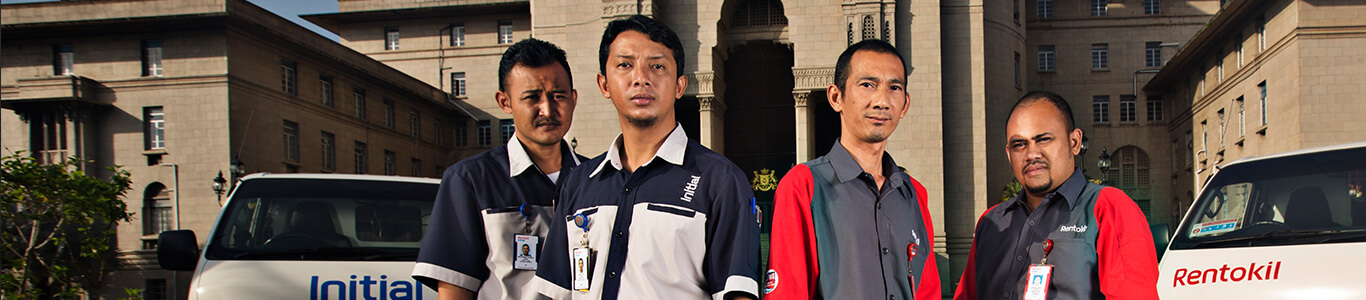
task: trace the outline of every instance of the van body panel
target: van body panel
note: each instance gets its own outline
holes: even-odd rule
[[[327,299],[404,300],[437,299],[435,291],[420,284],[410,276],[415,262],[303,261],[207,261],[202,265],[192,286],[190,299],[208,300],[225,299],[303,299],[318,300]],[[414,288],[421,293],[414,293]]]
[[[1359,277],[1344,276],[1354,270],[1366,270],[1366,255],[1362,255],[1366,243],[1337,243],[1331,244],[1183,250],[1169,251],[1159,266],[1160,273],[1158,288],[1160,298],[1168,300],[1191,299],[1359,299],[1366,298],[1366,284],[1362,284]]]

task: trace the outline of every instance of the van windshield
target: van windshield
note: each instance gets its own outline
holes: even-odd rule
[[[1222,248],[1366,241],[1366,199],[1363,195],[1363,187],[1366,183],[1366,147],[1290,156],[1231,165],[1219,171],[1204,189],[1172,242],[1171,249]]]
[[[207,259],[222,260],[334,260],[415,261],[439,185],[434,183],[327,179],[300,179],[266,178],[242,181],[235,192],[205,254]]]

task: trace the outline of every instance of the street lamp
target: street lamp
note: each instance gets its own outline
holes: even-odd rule
[[[232,191],[240,180],[241,177],[247,175],[243,163],[239,159],[235,158],[230,161],[230,172],[231,180],[230,184],[227,189],[228,193]]]
[[[1103,149],[1102,153],[1099,157],[1097,164],[1098,167],[1102,173],[1101,181],[1104,182],[1107,177],[1108,170],[1112,166],[1111,157],[1108,153],[1108,149]]]
[[[1084,136],[1083,134],[1083,138],[1081,142],[1081,146],[1079,154],[1081,158],[1081,164],[1080,164],[1082,171],[1084,177],[1086,177],[1085,160],[1085,155],[1089,147],[1089,137]]]
[[[578,144],[576,136],[575,138],[572,138],[570,142],[571,150],[575,152]]]
[[[226,185],[227,181],[223,176],[221,169],[217,176],[211,180],[213,181],[212,187],[213,191],[217,194],[220,205],[221,206],[222,197],[224,193],[227,189]]]

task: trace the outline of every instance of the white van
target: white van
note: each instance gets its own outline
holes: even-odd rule
[[[168,231],[159,235],[158,260],[163,269],[194,271],[188,299],[295,299],[408,300],[437,299],[434,290],[424,287],[410,276],[440,182],[436,179],[387,176],[312,174],[255,174],[244,177],[230,196],[200,253],[194,233],[188,230]]]
[[[1177,229],[1161,262],[1158,288],[1161,299],[1366,299],[1366,284],[1354,273],[1366,269],[1366,198],[1362,195],[1366,184],[1366,143],[1355,143],[1238,160],[1222,167],[1208,182]]]

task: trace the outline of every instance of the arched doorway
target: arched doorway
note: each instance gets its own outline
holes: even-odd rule
[[[796,163],[796,124],[793,75],[794,55],[790,44],[786,39],[787,21],[781,0],[731,0],[723,5],[718,46],[725,49],[719,79],[723,81],[725,88],[721,98],[725,105],[722,134],[725,156],[741,168],[753,185],[756,201],[764,212],[763,227],[764,233],[770,229],[773,193],[777,182]]]
[[[1131,197],[1138,205],[1151,224],[1156,220],[1151,210],[1152,204],[1152,188],[1151,169],[1148,155],[1140,148],[1133,146],[1125,146],[1116,150],[1112,159],[1114,169],[1107,171],[1105,182],[1109,185],[1119,188]]]

